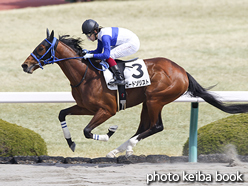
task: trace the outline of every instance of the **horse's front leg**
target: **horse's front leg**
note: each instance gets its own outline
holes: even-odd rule
[[[97,111],[92,119],[89,124],[85,127],[84,132],[85,137],[89,139],[92,139],[102,141],[108,141],[109,139],[114,133],[117,129],[119,127],[115,125],[110,127],[109,126],[108,133],[104,135],[99,135],[91,133],[92,130],[101,124],[114,115],[115,114],[112,114],[108,111],[106,109],[102,109],[102,108]]]
[[[150,121],[146,103],[143,103],[143,106],[141,114],[141,119],[138,130],[137,131],[133,137],[128,140],[118,147],[110,152],[106,155],[107,157],[112,158],[116,157],[118,153],[122,153],[122,152],[126,151],[126,156],[130,156],[128,155],[133,153],[132,147],[133,148],[138,142],[137,138],[138,136],[138,135],[148,129],[149,129],[150,125]]]
[[[76,145],[73,141],[72,142],[71,135],[67,126],[66,121],[66,116],[69,115],[93,115],[93,113],[84,108],[80,107],[77,105],[61,110],[58,117],[61,123],[61,125],[64,135],[65,139],[66,139],[69,146],[74,153]]]
[[[139,141],[148,137],[154,134],[163,130],[163,125],[161,115],[161,108],[163,107],[156,107],[159,109],[150,109],[150,111],[149,111],[146,103],[143,103],[143,106],[141,115],[141,119],[139,127],[137,131],[134,136],[118,147],[107,154],[107,157],[112,158],[116,157],[117,154],[122,152],[126,151],[126,155],[127,157],[132,155],[133,153],[133,148]],[[151,118],[154,118],[152,121]]]

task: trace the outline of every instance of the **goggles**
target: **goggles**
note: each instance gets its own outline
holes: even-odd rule
[[[91,37],[93,33],[84,34],[86,35],[86,36],[90,38]]]

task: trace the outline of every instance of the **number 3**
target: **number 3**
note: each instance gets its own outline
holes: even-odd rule
[[[141,68],[142,68],[142,65],[138,64],[132,64],[133,67],[138,66],[136,70],[140,73],[137,75],[133,74],[132,77],[135,78],[141,78],[142,77],[144,73]]]

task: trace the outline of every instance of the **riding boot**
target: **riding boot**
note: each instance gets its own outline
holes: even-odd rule
[[[124,77],[119,70],[119,69],[117,65],[115,65],[109,68],[112,70],[112,71],[115,77],[115,78],[114,80],[109,82],[108,84],[111,85],[125,85],[125,79]]]

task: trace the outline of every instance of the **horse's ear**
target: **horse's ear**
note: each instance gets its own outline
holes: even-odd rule
[[[50,37],[49,29],[47,27],[47,38]]]
[[[53,39],[54,35],[54,30],[52,30],[50,38],[51,36]]]
[[[49,41],[52,42],[54,38],[54,31],[52,29],[51,35],[49,37]]]

